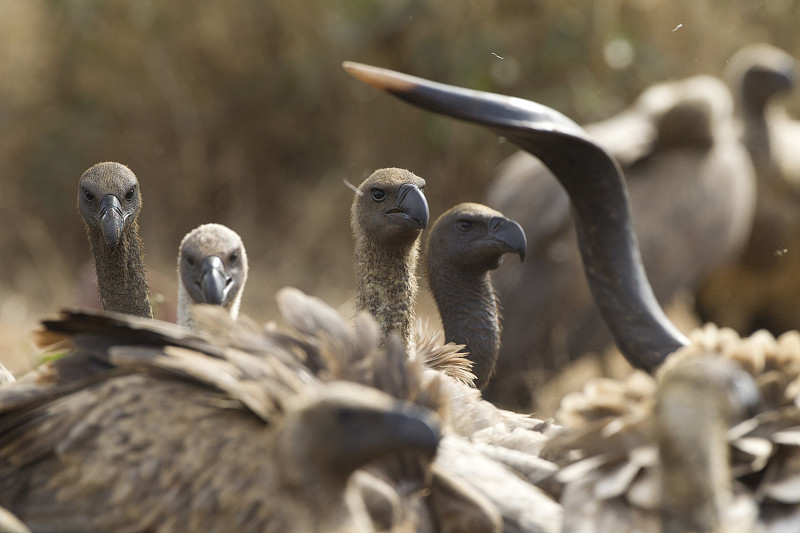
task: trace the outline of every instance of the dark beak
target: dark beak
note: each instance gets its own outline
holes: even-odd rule
[[[423,413],[421,409],[419,411],[412,406],[390,411],[384,415],[381,433],[390,441],[398,443],[398,450],[407,449],[415,450],[427,457],[434,457],[441,437],[441,430],[439,422],[432,416]]]
[[[574,208],[576,229],[586,274],[593,296],[621,351],[633,366],[652,371],[671,353],[689,342],[668,319],[656,300],[645,274],[631,218],[627,194],[621,171],[613,158],[573,121],[553,109],[522,99],[446,85],[380,68],[345,61],[343,67],[354,77],[403,100],[428,110],[485,126],[510,140],[541,160],[557,178],[569,196]]]
[[[426,198],[423,193],[416,185],[407,183],[400,187],[398,195],[395,213],[400,213],[409,220],[411,224],[419,229],[425,229],[429,219],[429,210]]]
[[[101,228],[103,235],[110,250],[113,251],[119,243],[121,238],[124,225],[124,218],[120,201],[114,194],[107,194],[101,199],[99,217],[101,224]]]
[[[493,217],[489,222],[489,230],[490,236],[503,246],[505,253],[516,252],[519,256],[521,261],[524,261],[526,253],[527,245],[526,237],[523,228],[515,221],[502,217]]]
[[[199,284],[206,304],[221,305],[225,302],[229,292],[233,285],[233,280],[226,272],[224,268],[224,264],[218,256],[209,256],[204,259],[201,266],[201,278]]]

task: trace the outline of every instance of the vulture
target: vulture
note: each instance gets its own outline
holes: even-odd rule
[[[534,483],[553,473],[553,466],[530,452],[544,447],[543,423],[511,412],[504,418],[486,415],[492,404],[472,403],[472,413],[452,412],[454,391],[477,391],[407,358],[401,337],[391,334],[382,350],[380,329],[368,313],[358,315],[355,330],[330,307],[293,289],[282,289],[277,297],[286,326],[259,327],[245,318],[235,321],[219,306],[195,306],[198,331],[117,314],[66,313],[60,320],[46,322],[39,344],[71,342],[71,354],[52,362],[50,384],[14,383],[0,389],[0,504],[19,516],[34,531],[246,530],[269,531],[343,531],[558,532],[561,522],[560,506]],[[489,442],[486,436],[500,434],[503,425],[507,442]]]
[[[419,383],[414,365],[406,361],[401,342],[390,339],[385,350],[378,348],[379,332],[371,317],[359,316],[357,333],[330,308],[289,288],[278,295],[289,327],[264,331],[245,320],[234,321],[220,306],[197,306],[196,313],[202,331],[218,330],[213,336],[166,323],[118,314],[94,315],[72,312],[45,324],[39,343],[70,343],[70,353],[52,364],[52,384],[14,383],[0,388],[0,505],[19,517],[32,531],[226,531],[373,532],[374,528],[365,500],[381,483],[362,468],[398,454],[427,463],[434,457],[441,438],[441,421],[436,413],[439,391],[436,380]],[[327,361],[332,369],[350,362],[364,363],[367,356],[376,359],[368,368],[392,390],[413,387],[413,401],[352,381],[320,378],[308,369],[307,360]]]
[[[139,236],[137,220],[142,204],[138,180],[132,171],[124,165],[114,162],[103,162],[94,165],[84,172],[79,181],[77,204],[78,210],[84,221],[90,246],[94,257],[98,288],[103,310],[149,318],[153,318],[149,297],[143,255],[143,245]]]
[[[540,158],[564,187],[575,211],[575,228],[589,286],[620,351],[639,370],[623,382],[609,379],[593,381],[579,398],[567,397],[562,404],[564,429],[548,440],[549,451],[562,454],[560,460],[573,464],[556,476],[564,484],[561,499],[568,531],[604,531],[603,524],[616,531],[659,531],[681,531],[693,527],[700,531],[713,531],[713,524],[728,523],[730,508],[734,525],[765,531],[796,531],[800,523],[800,435],[800,332],[790,331],[776,338],[764,330],[744,339],[732,330],[711,325],[691,331],[688,338],[678,331],[658,305],[643,269],[620,168],[609,154],[574,122],[550,108],[526,100],[459,88],[356,63],[345,63],[345,68],[356,77],[417,106],[488,127]],[[660,494],[647,485],[647,469],[661,462],[669,463],[649,481],[659,487],[691,484],[698,477],[683,470],[662,473],[680,462],[700,465],[710,476],[689,500],[678,494]],[[576,502],[567,496],[573,488],[582,489]],[[728,466],[721,461],[728,445]],[[757,402],[756,415],[746,412]]]
[[[800,265],[800,123],[789,118],[780,101],[796,86],[796,60],[783,51],[767,44],[755,44],[743,48],[733,55],[726,69],[725,76],[734,93],[738,135],[751,156],[757,176],[757,203],[752,231],[743,251],[738,258],[713,273],[705,283],[697,298],[698,314],[705,320],[732,327],[744,335],[764,327],[775,334],[800,327],[800,280],[796,274]]]
[[[354,243],[354,268],[357,292],[356,311],[368,311],[378,321],[384,340],[393,332],[397,332],[405,342],[406,353],[415,354],[414,338],[412,328],[414,321],[414,308],[418,287],[416,269],[419,253],[419,237],[429,220],[429,211],[427,201],[422,191],[425,186],[425,180],[404,169],[387,168],[376,170],[358,186],[351,208],[351,227]]]
[[[501,518],[503,531],[559,531],[562,516],[559,507],[541,486],[553,473],[555,465],[539,456],[552,426],[549,422],[499,409],[481,398],[478,390],[471,386],[473,376],[467,371],[461,344],[436,345],[429,330],[425,331],[414,318],[414,304],[417,287],[415,272],[418,257],[419,237],[428,220],[428,207],[423,192],[425,181],[406,170],[390,168],[376,171],[357,188],[351,209],[351,222],[354,240],[354,261],[357,284],[357,310],[375,316],[385,341],[394,334],[400,334],[409,359],[425,364],[427,374],[435,376],[445,393],[444,436],[434,466],[430,502],[435,521],[446,531],[494,531],[491,518],[495,513]],[[485,244],[495,258],[483,259],[484,276],[489,264],[497,264],[504,248],[524,254],[524,233],[497,213],[485,207],[467,204],[454,212],[466,209],[477,226],[483,216],[487,234],[492,220],[497,239],[506,240],[505,244]],[[438,235],[449,232],[448,216],[443,216]],[[486,303],[473,293],[467,303],[476,307]],[[472,242],[472,247],[481,248],[481,242]],[[349,364],[344,367],[358,369],[359,365]],[[446,260],[446,251],[442,250],[441,260]]]
[[[483,389],[490,380],[494,371],[500,345],[501,325],[499,304],[489,276],[489,271],[499,267],[505,253],[517,253],[522,261],[526,251],[525,233],[519,224],[505,217],[499,212],[481,204],[473,203],[462,203],[453,207],[440,216],[431,227],[427,241],[427,278],[441,317],[446,342],[463,346],[473,364],[476,387]]]
[[[773,517],[759,516],[756,492],[772,484],[746,480],[759,468],[754,464],[765,459],[770,444],[756,436],[763,431],[755,414],[760,402],[759,388],[755,378],[735,360],[694,345],[669,358],[655,379],[640,372],[623,382],[599,379],[589,382],[582,393],[572,393],[565,398],[557,415],[565,424],[563,432],[548,443],[549,450],[562,455],[564,466],[556,476],[563,485],[561,501],[565,509],[564,531],[709,532],[756,531]]]
[[[187,234],[180,243],[178,258],[178,324],[190,328],[196,327],[190,310],[194,304],[206,304],[219,305],[228,311],[234,320],[238,317],[243,292],[248,272],[248,263],[243,241],[237,233],[223,225],[211,223],[199,226]]]
[[[709,76],[697,76],[683,80],[657,85],[646,90],[629,109],[606,121],[586,127],[592,139],[605,148],[623,167],[644,263],[658,301],[667,305],[679,294],[693,295],[710,272],[735,258],[745,244],[751,226],[755,205],[755,178],[748,154],[732,132],[732,97],[722,81]],[[531,394],[550,376],[574,360],[592,353],[600,353],[613,341],[581,276],[580,255],[573,230],[569,198],[547,168],[527,152],[518,152],[502,162],[487,192],[487,204],[522,223],[529,240],[530,252],[526,263],[509,265],[497,271],[493,279],[505,311],[503,337],[496,378],[485,391],[485,397],[506,407],[525,411],[537,402]]]

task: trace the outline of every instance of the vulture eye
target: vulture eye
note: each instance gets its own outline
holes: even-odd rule
[[[472,226],[472,222],[468,220],[462,219],[457,222],[458,227],[461,231],[465,231],[465,232],[470,230]]]
[[[238,251],[235,251],[231,253],[229,257],[229,262],[231,263],[235,263],[238,259],[239,255]]]
[[[93,202],[95,198],[94,194],[93,194],[89,191],[85,189],[84,189],[83,193],[85,198],[88,202]]]
[[[337,412],[337,417],[339,425],[345,426],[352,423],[356,416],[355,411],[350,408],[343,408]]]
[[[189,266],[194,266],[195,262],[194,258],[193,258],[190,256],[186,256],[186,261]]]
[[[130,188],[125,195],[125,199],[129,201],[133,199],[135,190],[135,186]]]
[[[379,189],[373,189],[371,193],[373,199],[377,202],[381,202],[385,199],[386,195],[386,194],[383,190]]]

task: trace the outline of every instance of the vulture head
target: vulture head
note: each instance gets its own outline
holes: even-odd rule
[[[428,238],[428,255],[430,268],[436,268],[437,263],[457,264],[461,267],[479,273],[498,268],[502,262],[503,254],[516,252],[523,261],[526,253],[526,238],[522,227],[516,222],[507,218],[497,211],[481,204],[473,203],[462,203],[450,209],[437,219]]]
[[[395,168],[378,169],[360,185],[352,205],[351,214],[353,228],[359,228],[370,242],[377,244],[397,243],[407,245],[413,243],[427,225],[429,217],[428,204],[422,191],[425,186],[425,180],[406,170]]]
[[[124,234],[135,222],[141,209],[141,199],[138,181],[133,172],[127,166],[113,162],[102,162],[94,165],[84,172],[80,179],[77,203],[79,211],[84,220],[91,235],[102,235],[102,239],[93,239],[93,241],[101,241],[109,251],[114,251],[120,243]]]
[[[201,303],[219,305],[229,310],[234,318],[238,315],[241,298],[248,272],[248,262],[243,242],[238,234],[225,226],[218,224],[204,224],[188,233],[182,240],[179,251],[178,268],[180,290],[186,291],[192,303]]]

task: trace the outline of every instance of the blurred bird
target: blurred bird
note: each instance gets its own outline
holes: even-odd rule
[[[750,530],[794,531],[800,523],[800,434],[800,331],[787,332],[778,339],[763,331],[743,340],[731,330],[709,325],[684,337],[667,318],[655,300],[641,262],[621,172],[610,155],[573,122],[553,110],[525,100],[458,88],[370,66],[348,63],[344,66],[356,77],[420,107],[483,125],[503,135],[543,160],[568,193],[574,208],[577,234],[589,286],[622,354],[635,367],[662,375],[660,389],[645,373],[637,372],[624,382],[604,378],[588,384],[586,393],[565,398],[561,413],[567,431],[549,439],[546,451],[559,451],[568,462],[580,461],[557,475],[566,486],[560,500],[565,506],[565,528],[580,531],[659,531],[658,517],[636,509],[658,510],[666,531],[682,531],[689,527],[708,532],[720,522]],[[655,494],[638,474],[642,469],[658,463],[658,456],[646,440],[654,438],[662,461],[685,462],[685,467],[661,477],[661,486],[672,487],[672,494]],[[760,396],[759,413],[726,432],[727,426],[743,416]],[[680,493],[684,484],[697,482],[689,498]],[[642,427],[654,418],[657,431],[645,431]],[[732,447],[729,461],[724,461],[726,440]],[[574,486],[579,496],[573,500],[568,495]],[[698,483],[698,471],[709,476]],[[729,490],[732,485],[743,488],[741,493]]]
[[[751,227],[755,206],[755,176],[746,151],[732,133],[732,98],[721,81],[705,75],[649,87],[631,107],[612,119],[586,127],[588,134],[617,160],[623,168],[644,264],[658,301],[667,306],[678,295],[695,293],[706,276],[721,265],[734,259],[744,246]],[[502,162],[487,192],[487,203],[519,221],[528,235],[531,252],[525,264],[508,266],[495,273],[494,280],[505,310],[502,344],[496,379],[485,392],[486,397],[512,409],[530,409],[534,393],[551,375],[575,359],[603,351],[612,339],[601,319],[581,273],[581,264],[568,197],[547,168],[531,155],[521,151]]]
[[[784,51],[767,44],[753,44],[734,53],[727,66],[725,76],[735,95],[738,134],[753,160],[757,177],[757,203],[753,227],[745,248],[738,259],[712,273],[698,296],[697,308],[701,318],[732,327],[744,335],[766,327],[775,334],[800,327],[800,280],[796,274],[800,266],[800,177],[800,122],[790,119],[782,103],[797,83],[796,61]]]
[[[213,323],[228,333],[211,337],[164,323],[117,315],[65,314],[61,320],[46,322],[40,343],[70,342],[71,353],[52,364],[55,384],[15,383],[0,389],[0,503],[19,516],[33,531],[139,531],[148,529],[198,531],[260,530],[265,531],[374,531],[361,494],[361,482],[351,480],[352,474],[374,460],[404,452],[431,460],[440,440],[440,423],[432,410],[355,382],[321,382],[304,366],[303,359],[343,361],[360,353],[406,360],[398,342],[388,344],[395,355],[378,351],[378,329],[367,317],[360,318],[358,335],[337,314],[317,300],[300,299],[290,291],[281,298],[286,316],[306,331],[314,323],[316,338],[293,328],[269,333],[247,322],[233,322],[228,312],[215,306],[197,310],[201,324]],[[394,365],[394,380],[408,383],[411,367]],[[427,396],[423,386],[415,391],[421,403]]]
[[[220,224],[204,224],[194,229],[185,236],[180,244],[178,258],[178,324],[186,327],[195,328],[191,312],[192,305],[205,304],[220,305],[229,312],[233,319],[237,319],[248,272],[248,262],[243,242],[236,232]]]

